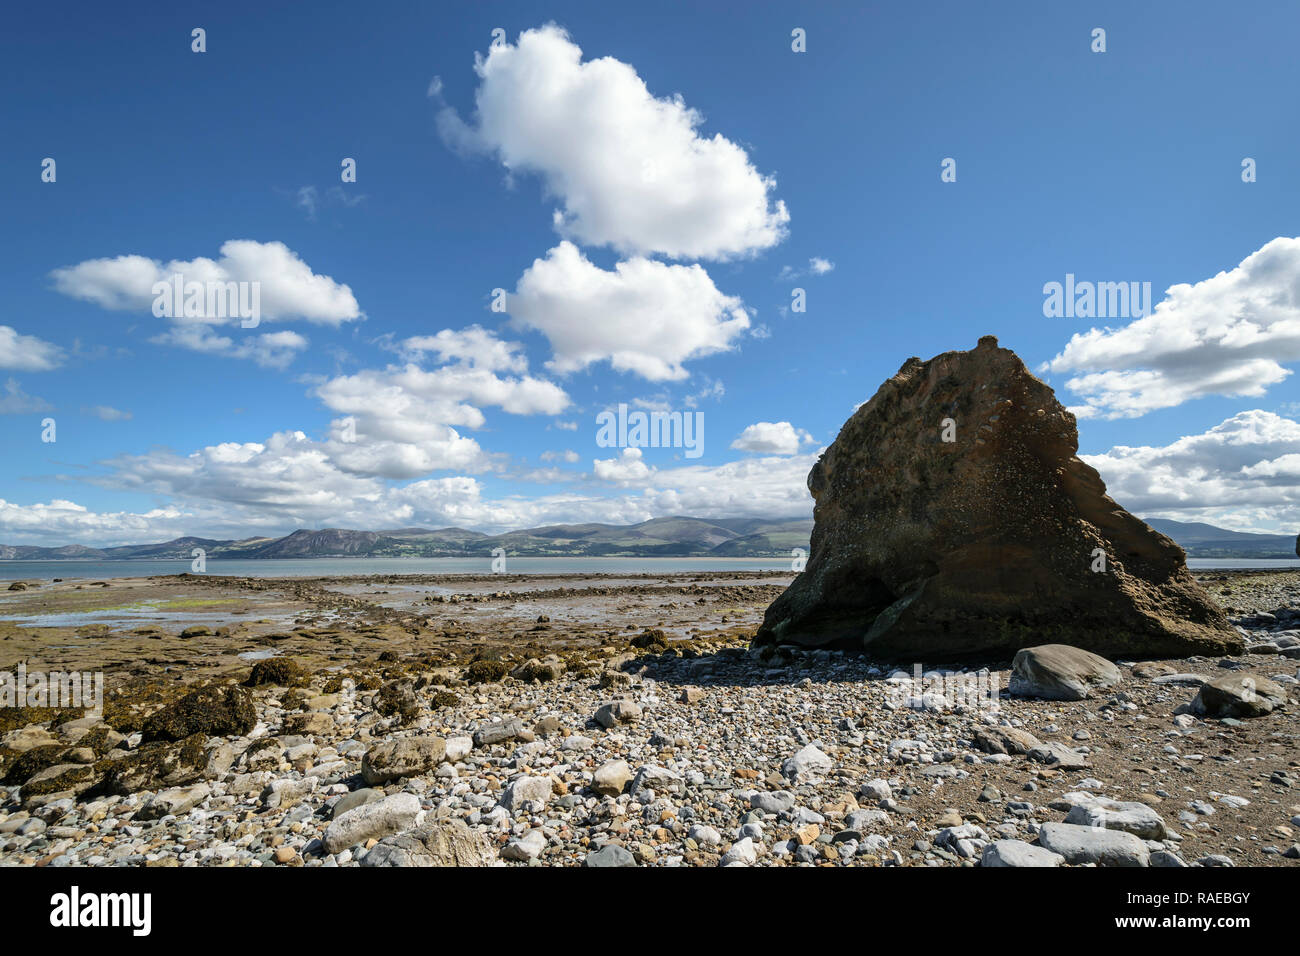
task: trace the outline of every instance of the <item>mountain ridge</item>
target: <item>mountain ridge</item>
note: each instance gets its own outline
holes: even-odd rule
[[[492,535],[460,528],[402,528],[378,531],[332,528],[299,529],[278,538],[257,536],[240,539],[219,539],[188,535],[170,541],[96,548],[75,543],[54,547],[0,544],[0,560],[190,560],[194,548],[202,548],[209,558],[265,559],[331,557],[490,557],[494,549],[504,548],[510,556],[647,557],[789,557],[794,547],[808,550],[813,518],[735,518],[711,519],[672,515],[630,525],[593,523],[547,525]],[[1203,523],[1151,518],[1146,523],[1180,544],[1191,558],[1293,558],[1296,554],[1293,536],[1231,531]]]

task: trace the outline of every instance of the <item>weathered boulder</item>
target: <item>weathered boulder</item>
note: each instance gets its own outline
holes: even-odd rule
[[[1049,822],[1042,825],[1039,832],[1039,844],[1047,850],[1063,857],[1067,863],[1075,865],[1094,864],[1099,866],[1148,867],[1150,858],[1150,850],[1142,839],[1126,831],[1064,823]]]
[[[601,706],[594,715],[594,720],[607,729],[611,729],[621,723],[630,723],[639,720],[642,715],[642,708],[633,701],[625,700],[618,700]]]
[[[1089,766],[1087,756],[1057,741],[1049,741],[1030,748],[1028,752],[1029,759],[1046,764],[1053,769],[1064,770],[1082,769]]]
[[[1097,471],[1077,457],[1076,419],[1012,352],[985,335],[974,350],[946,352],[926,362],[912,357],[850,418],[810,472],[808,485],[816,503],[811,552],[805,569],[767,611],[755,642],[858,647],[880,658],[940,660],[1011,654],[1028,645],[1058,642],[1119,658],[1239,653],[1244,641],[1187,570],[1183,549],[1111,500]]]
[[[637,866],[635,858],[631,852],[621,846],[610,844],[588,854],[584,861],[584,866],[588,868],[606,868],[633,867]]]
[[[1015,868],[1036,867],[1056,867],[1064,863],[1064,858],[1060,855],[1044,848],[1013,839],[1003,839],[989,845],[982,852],[980,864],[984,867],[1011,867]]]
[[[434,771],[446,758],[446,741],[438,737],[406,737],[382,743],[374,747],[363,756],[361,770],[364,781],[369,785],[374,786],[405,777],[416,776]]]
[[[1276,682],[1256,674],[1231,674],[1203,683],[1190,708],[1197,714],[1217,718],[1245,718],[1260,717],[1271,713],[1275,708],[1286,707],[1287,697],[1285,690]]]
[[[518,738],[526,730],[521,720],[517,718],[511,718],[506,720],[494,722],[486,725],[475,732],[472,738],[473,745],[477,747],[486,747]]]
[[[332,819],[325,832],[323,840],[324,849],[327,853],[336,854],[351,846],[402,832],[420,824],[421,806],[419,798],[413,794],[402,792],[375,801],[362,804]]]
[[[503,792],[499,802],[506,809],[512,812],[521,808],[528,802],[543,803],[549,801],[553,791],[553,783],[549,777],[529,776],[524,775],[513,779]]]
[[[162,741],[143,745],[133,750],[120,753],[96,764],[95,769],[103,775],[103,788],[108,793],[126,795],[142,790],[156,790],[187,785],[198,782],[206,768],[206,737],[200,732],[177,742]]]
[[[383,799],[385,795],[382,791],[371,788],[364,788],[347,793],[341,797],[331,808],[331,818],[336,819],[351,810]]]
[[[204,801],[212,794],[207,784],[200,783],[188,788],[176,788],[165,790],[156,794],[145,802],[135,814],[135,820],[156,820],[169,815],[182,815]]]
[[[591,788],[599,794],[610,796],[619,796],[633,777],[632,773],[626,761],[620,760],[615,760],[607,762],[597,769],[593,777]]]
[[[471,829],[460,819],[445,819],[426,824],[422,827],[383,839],[360,859],[360,866],[367,867],[473,867],[494,865],[497,855],[487,837]]]
[[[239,687],[210,685],[198,689],[167,705],[151,715],[143,722],[143,742],[164,741],[179,741],[198,733],[210,736],[234,736],[248,733],[256,725],[256,713],[249,693]]]
[[[1039,746],[1040,742],[1030,733],[1021,729],[1010,727],[990,726],[992,727],[975,727],[973,734],[973,741],[978,749],[988,754],[1024,754]]]
[[[1093,688],[1106,688],[1119,683],[1122,675],[1115,665],[1101,656],[1067,645],[1052,644],[1018,650],[1014,657],[1008,689],[1012,694],[1051,700],[1084,700]]]
[[[336,731],[336,722],[333,716],[327,713],[315,712],[290,714],[283,721],[283,729],[285,733],[313,736],[326,736],[332,734]]]

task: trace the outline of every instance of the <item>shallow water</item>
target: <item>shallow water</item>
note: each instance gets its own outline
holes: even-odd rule
[[[315,558],[309,559],[207,560],[205,574],[264,578],[315,577],[397,574],[491,574],[491,559],[473,558]],[[631,574],[715,571],[790,571],[791,558],[607,558],[529,557],[507,558],[507,574]],[[61,561],[7,561],[0,561],[0,580],[70,578],[108,579],[190,573],[189,560]]]
[[[399,574],[491,574],[491,559],[471,558],[316,558],[312,559],[208,560],[206,574],[262,578],[315,577]],[[654,574],[697,572],[764,571],[791,573],[790,558],[720,558],[698,557],[671,558],[551,557],[506,557],[508,574]],[[0,561],[0,580],[29,579],[101,579],[181,574],[190,572],[190,561],[129,560],[125,561]],[[1280,559],[1190,558],[1187,563],[1192,570],[1236,569],[1300,569],[1300,559]]]
[[[114,628],[154,625],[182,625],[205,624],[210,625],[226,623],[232,615],[221,612],[179,612],[141,606],[137,608],[120,608],[104,610],[23,615],[19,616],[0,614],[0,619],[24,626],[37,627],[69,627],[73,628],[102,624]]]
[[[1290,559],[1277,559],[1189,558],[1187,563],[1190,570],[1237,569],[1300,569],[1300,558]]]

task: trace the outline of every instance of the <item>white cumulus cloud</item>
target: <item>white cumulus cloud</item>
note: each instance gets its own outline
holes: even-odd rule
[[[511,415],[558,415],[571,404],[567,393],[554,383],[526,374],[527,366],[520,344],[501,340],[476,326],[460,331],[448,330],[402,343],[409,354],[435,353],[449,363],[430,369],[413,362],[331,378],[314,389],[326,407],[344,417],[333,420],[326,448],[334,463],[350,472],[396,479],[420,477],[432,471],[448,469],[479,471],[491,467],[490,458],[473,438],[460,434],[458,428],[479,429],[487,421],[480,406],[496,407]]]
[[[599,480],[623,484],[648,478],[655,470],[642,460],[642,453],[639,448],[631,447],[622,450],[618,458],[593,461],[595,477]]]
[[[0,324],[0,368],[24,371],[47,371],[57,367],[63,362],[64,350],[58,346],[33,336],[20,333],[10,326]]]
[[[583,62],[582,51],[562,29],[554,24],[522,32],[516,44],[497,44],[474,65],[480,80],[470,125],[444,105],[437,120],[444,139],[457,150],[493,153],[510,173],[536,173],[561,205],[552,218],[560,233],[588,245],[607,245],[627,254],[663,254],[674,258],[727,259],[767,249],[784,239],[789,217],[783,202],[771,199],[775,178],[759,173],[743,148],[719,134],[704,136],[697,131],[705,119],[679,96],[655,97],[632,66],[608,56]],[[431,96],[441,97],[441,83],[430,87]]]
[[[364,316],[349,286],[315,272],[283,243],[233,239],[222,244],[219,259],[200,258],[164,262],[133,254],[85,261],[51,272],[57,292],[113,310],[155,314],[155,303],[164,297],[167,305],[159,310],[170,326],[151,341],[205,353],[249,359],[268,367],[284,367],[308,342],[295,332],[258,333],[239,326],[247,316],[239,314],[237,304],[251,311],[256,301],[258,323],[298,320],[335,327]],[[161,284],[174,283],[174,276],[181,276],[182,288],[198,282],[205,294],[193,300],[194,310],[186,315],[186,292],[179,304]],[[235,339],[213,331],[220,326],[236,326]]]
[[[810,443],[814,440],[809,433],[801,429],[797,429],[789,422],[759,422],[746,427],[742,432],[731,444],[731,449],[766,454],[787,455],[797,454],[802,444]]]
[[[1081,417],[1127,418],[1178,405],[1195,398],[1212,395],[1257,397],[1292,373],[1285,365],[1300,360],[1300,238],[1278,237],[1231,269],[1194,284],[1180,283],[1169,288],[1152,313],[1120,328],[1093,329],[1073,336],[1063,351],[1043,366],[1046,371],[1076,373],[1066,383],[1067,388],[1083,398],[1083,405],[1071,409]]]
[[[1300,528],[1300,423],[1271,412],[1256,409],[1243,411],[1200,434],[1182,437],[1165,446],[1117,446],[1102,454],[1080,456],[1099,471],[1112,497],[1130,511],[1149,516],[1207,522],[1232,529],[1293,532]]]
[[[600,269],[567,240],[533,263],[518,280],[516,293],[507,300],[515,323],[541,331],[550,341],[554,357],[548,366],[560,374],[572,373],[598,361],[609,361],[615,370],[633,372],[651,381],[678,380],[688,377],[683,364],[687,360],[730,349],[750,324],[741,300],[721,293],[701,266],[671,265],[639,257],[617,263],[612,271]]]

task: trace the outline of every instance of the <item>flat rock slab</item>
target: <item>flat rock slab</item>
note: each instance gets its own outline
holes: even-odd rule
[[[1067,863],[1076,865],[1092,863],[1100,866],[1145,867],[1149,865],[1151,851],[1140,838],[1124,831],[1103,829],[1066,823],[1046,823],[1039,830],[1039,842],[1042,847],[1063,857]]]
[[[986,867],[1058,867],[1066,861],[1064,857],[1050,850],[1014,839],[1007,839],[998,841],[986,847],[981,856],[980,865]]]
[[[1164,840],[1168,835],[1168,830],[1162,817],[1153,809],[1145,804],[1134,802],[1120,802],[1098,797],[1094,802],[1073,806],[1065,818],[1065,823],[1127,832],[1146,840]]]
[[[1193,673],[1173,673],[1162,675],[1152,678],[1151,683],[1159,685],[1170,684],[1174,685],[1200,687],[1209,680],[1205,676]]]
[[[353,845],[395,834],[415,826],[421,812],[420,800],[413,793],[398,793],[380,800],[362,805],[346,812],[333,820],[325,831],[323,842],[326,852],[337,853]]]
[[[1054,769],[1068,770],[1085,768],[1089,766],[1087,755],[1078,752],[1059,742],[1048,742],[1039,744],[1028,751],[1030,759],[1043,763]]]

